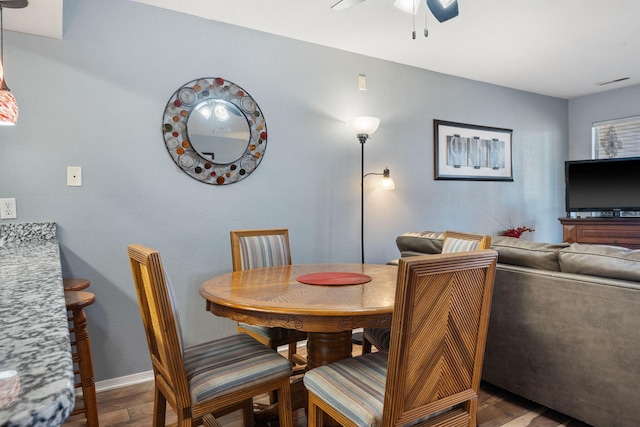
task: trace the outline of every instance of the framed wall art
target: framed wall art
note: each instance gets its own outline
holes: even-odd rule
[[[438,120],[434,120],[434,138],[435,158],[434,179],[439,180],[474,180],[497,181],[513,181],[512,166],[512,129],[497,128]]]

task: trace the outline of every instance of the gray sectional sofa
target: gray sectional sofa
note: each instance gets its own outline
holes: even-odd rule
[[[537,243],[511,237],[492,237],[492,247],[499,255],[483,372],[483,380],[596,427],[640,427],[640,250],[634,251],[619,247],[598,245]],[[442,232],[410,232],[397,237],[397,245],[402,257],[438,253],[442,244]]]

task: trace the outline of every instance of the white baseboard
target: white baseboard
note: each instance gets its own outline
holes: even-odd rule
[[[118,388],[132,385],[150,381],[153,381],[153,371],[148,371],[139,373],[107,380],[101,381],[95,383],[96,388],[96,392],[106,391]]]

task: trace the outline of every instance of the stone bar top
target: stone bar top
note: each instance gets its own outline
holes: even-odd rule
[[[2,373],[17,371],[20,385],[18,397],[8,406],[3,408],[3,392],[6,406],[7,387],[0,387],[0,427],[45,426],[60,426],[67,418],[74,406],[74,378],[69,339],[67,315],[64,297],[59,248],[57,240],[55,223],[11,223],[0,225],[0,385],[3,385]]]

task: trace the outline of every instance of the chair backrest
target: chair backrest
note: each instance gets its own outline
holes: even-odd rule
[[[184,367],[182,340],[179,319],[172,287],[164,270],[159,253],[152,249],[136,244],[128,245],[128,251],[134,283],[136,288],[142,319],[146,334],[156,381],[160,381],[165,388],[170,388],[176,396],[177,401],[187,407],[192,404]]]
[[[466,417],[477,412],[477,399],[486,340],[497,258],[497,252],[490,250],[475,251],[404,258],[399,259],[398,282],[392,322],[382,426],[397,426],[412,422],[459,404],[468,410],[460,416]]]
[[[230,232],[233,271],[238,271],[257,268],[287,265],[291,265],[291,258],[288,233],[288,229],[264,229],[262,230],[234,230]]]
[[[471,251],[475,250],[490,249],[491,241],[491,237],[488,235],[470,233],[453,231],[444,231],[442,253],[449,253]]]

